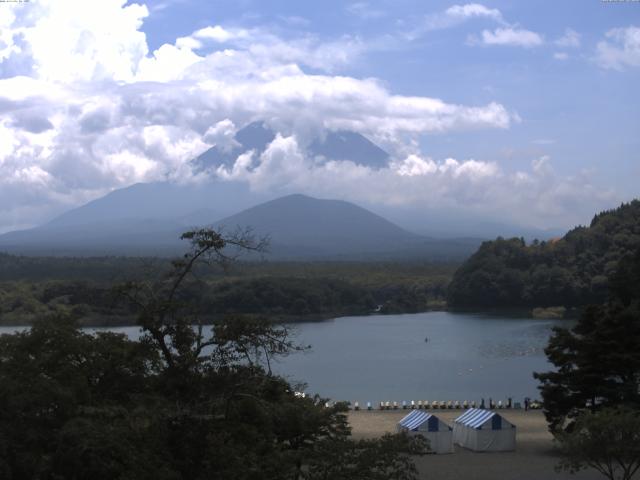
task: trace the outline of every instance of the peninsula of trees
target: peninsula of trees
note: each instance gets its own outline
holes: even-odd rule
[[[609,279],[616,270],[620,261],[640,248],[640,200],[634,200],[613,210],[603,212],[595,216],[588,227],[579,226],[570,231],[562,238],[544,242],[534,241],[529,245],[521,238],[504,239],[500,237],[494,241],[486,242],[456,271],[448,290],[447,300],[450,307],[476,308],[516,307],[528,308],[557,306],[574,307],[603,303],[609,294]]]

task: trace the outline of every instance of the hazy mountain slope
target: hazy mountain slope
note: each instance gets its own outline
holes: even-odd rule
[[[223,183],[219,183],[214,186],[183,185],[167,182],[140,183],[124,188],[116,190],[104,196],[65,213],[51,221],[48,225],[79,225],[89,223],[128,219],[175,219],[192,214],[197,210],[207,208],[214,212],[219,212],[210,221],[217,219],[220,214],[227,214],[231,211],[225,207],[223,196],[230,193]]]
[[[348,131],[339,131],[335,132],[329,132],[324,139],[318,139],[311,143],[309,150],[312,156],[322,156],[327,159],[340,160],[349,160],[361,165],[365,165],[374,168],[381,168],[386,167],[390,159],[390,157],[388,153],[363,136],[357,133]]]
[[[345,257],[366,259],[419,257],[442,260],[465,257],[480,244],[480,240],[449,240],[445,241],[426,238],[407,231],[370,211],[348,202],[337,200],[321,200],[298,194],[279,198],[246,210],[216,223],[218,227],[222,226],[228,230],[250,226],[257,235],[269,235],[271,241],[270,258],[315,258],[320,259]]]
[[[270,234],[274,243],[296,245],[324,249],[335,249],[349,251],[366,246],[370,250],[381,250],[397,243],[414,242],[421,237],[404,230],[383,218],[351,203],[338,200],[321,200],[297,194],[279,198],[251,208],[217,222],[217,225],[224,225],[228,228],[238,226],[252,226],[257,234]]]
[[[29,230],[10,232],[0,236],[0,250],[30,254],[136,254],[157,254],[174,253],[175,249],[184,247],[177,239],[180,232],[194,226],[210,224],[225,216],[262,201],[264,197],[250,193],[245,183],[213,182],[201,185],[182,185],[166,182],[146,184],[138,184],[118,190],[66,213],[46,224]]]
[[[76,255],[120,254],[127,255],[174,255],[184,250],[184,243],[179,240],[179,235],[189,227],[210,224],[232,231],[238,228],[251,227],[257,235],[268,235],[271,239],[269,252],[265,256],[270,259],[321,260],[338,259],[380,260],[418,258],[437,260],[463,259],[478,246],[480,240],[435,240],[414,234],[365,209],[348,202],[337,200],[321,200],[302,195],[290,195],[254,206],[217,222],[203,221],[186,225],[184,219],[193,217],[179,217],[181,221],[166,218],[156,219],[122,218],[103,221],[98,217],[86,218],[92,210],[83,210],[75,217],[71,215],[41,227],[25,231],[13,232],[0,236],[0,250],[27,254]],[[124,201],[119,194],[114,202]],[[124,195],[125,199],[132,195],[131,191]],[[206,211],[201,214],[206,218]]]

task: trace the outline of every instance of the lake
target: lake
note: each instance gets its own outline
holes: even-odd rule
[[[526,396],[538,398],[537,381],[532,378],[532,371],[545,371],[551,368],[543,351],[554,325],[568,325],[561,321],[541,320],[481,314],[466,314],[443,312],[430,312],[418,314],[346,317],[324,322],[295,325],[299,343],[313,345],[310,353],[294,355],[281,361],[277,369],[291,380],[306,380],[309,393],[317,392],[335,399],[379,402],[383,400],[457,400],[504,399],[510,396],[516,401],[521,401]]]
[[[521,402],[525,396],[538,398],[537,383],[532,376],[532,371],[545,371],[551,368],[543,351],[554,325],[569,325],[566,321],[541,320],[499,315],[438,312],[415,314],[344,317],[322,322],[296,324],[291,326],[299,343],[313,346],[309,352],[292,355],[279,361],[273,368],[293,382],[307,382],[307,393],[318,393],[331,399],[367,402],[414,400],[456,400],[505,399],[509,397]],[[136,339],[139,333],[136,327],[112,328]],[[5,333],[16,329],[1,326],[0,333]]]

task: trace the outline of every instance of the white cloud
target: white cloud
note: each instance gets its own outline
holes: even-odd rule
[[[581,44],[581,35],[577,32],[571,28],[567,28],[563,36],[555,40],[554,43],[557,46],[563,48],[578,48]]]
[[[358,1],[359,2],[350,3],[346,8],[348,13],[364,20],[374,19],[383,17],[386,15],[385,11],[380,9],[373,6],[368,2]]]
[[[237,131],[235,124],[229,119],[225,119],[208,128],[203,137],[204,142],[210,145],[215,145],[223,150],[228,151],[240,145],[234,138]]]
[[[137,64],[148,52],[145,35],[139,29],[148,13],[146,6],[133,3],[126,5],[126,0],[91,2],[76,0],[59,1],[45,0],[30,5],[27,14],[23,8],[11,23],[12,48],[19,47],[20,54],[30,57],[33,69],[38,78],[57,82],[110,80],[127,81],[134,75]]]
[[[193,35],[194,37],[202,39],[210,39],[222,43],[227,42],[233,39],[243,39],[249,37],[249,31],[242,29],[235,29],[237,30],[226,29],[218,25],[210,26],[197,30]]]
[[[507,27],[505,28],[498,28],[493,31],[483,30],[480,39],[473,37],[470,39],[470,43],[474,44],[478,43],[483,45],[492,46],[513,46],[529,48],[539,46],[544,43],[543,37],[537,33],[529,30]]]
[[[600,41],[597,45],[594,59],[600,67],[607,69],[623,70],[628,67],[636,67],[640,66],[640,27],[632,26],[624,28],[615,28],[608,31],[605,36],[607,40]]]
[[[449,8],[445,11],[445,15],[454,18],[466,19],[476,17],[483,17],[490,18],[497,21],[502,21],[502,13],[497,9],[491,9],[481,4],[473,3],[474,4],[456,5]]]
[[[326,198],[342,198],[365,205],[408,206],[427,206],[432,209],[462,209],[484,215],[489,215],[501,212],[501,220],[547,227],[555,222],[562,224],[569,218],[581,221],[581,216],[590,214],[613,200],[615,194],[593,186],[588,176],[562,177],[555,172],[548,155],[532,160],[530,169],[507,174],[497,163],[471,159],[463,160],[451,158],[437,160],[417,154],[411,154],[390,164],[387,168],[375,169],[345,161],[334,161],[319,163],[308,157],[295,136],[284,137],[279,135],[259,158],[245,155],[240,156],[233,167],[219,169],[219,175],[228,180],[247,182],[254,191],[282,194],[301,192]]]
[[[366,51],[366,42],[352,35],[325,42],[307,33],[285,39],[261,28],[245,29],[211,25],[149,52],[141,24],[148,13],[146,7],[121,0],[103,0],[98,3],[53,1],[34,4],[27,16],[0,16],[2,39],[0,97],[4,110],[0,122],[0,230],[42,222],[56,213],[132,183],[169,179],[188,180],[193,178],[188,161],[213,145],[230,148],[235,131],[253,120],[262,120],[281,133],[262,156],[245,151],[231,169],[218,172],[224,179],[250,182],[253,188],[281,192],[300,191],[361,201],[404,204],[479,205],[489,210],[511,195],[521,196],[514,179],[493,162],[452,159],[434,160],[420,153],[414,144],[419,135],[469,129],[507,129],[520,118],[501,104],[466,105],[424,96],[397,95],[377,79],[362,79],[336,74]],[[389,169],[373,170],[347,161],[317,164],[306,156],[305,146],[311,135],[326,129],[349,129],[383,141],[397,159]],[[497,22],[501,17],[494,10],[471,3],[448,10],[447,16],[457,19],[482,17]],[[16,73],[3,68],[15,60],[29,67]],[[45,40],[53,32],[61,33],[48,48]],[[522,173],[536,185],[536,171]]]
[[[425,16],[420,25],[416,29],[404,34],[410,39],[416,38],[427,32],[455,27],[473,19],[487,19],[497,22],[501,24],[505,23],[501,13],[498,9],[492,9],[477,3],[472,3],[461,5],[454,5],[443,11]]]
[[[555,52],[553,56],[554,58],[554,59],[562,61],[566,60],[570,57],[569,56],[566,52]]]

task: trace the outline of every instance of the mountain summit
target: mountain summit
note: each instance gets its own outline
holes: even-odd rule
[[[328,131],[323,135],[313,140],[306,149],[309,156],[316,157],[326,160],[345,160],[373,168],[382,168],[386,166],[390,158],[389,154],[361,134],[351,131]],[[196,171],[223,166],[228,168],[232,167],[238,157],[242,154],[253,150],[258,156],[263,153],[277,135],[262,122],[254,122],[239,130],[234,137],[235,147],[225,149],[215,145],[192,161]]]
[[[215,226],[232,230],[238,227],[251,227],[257,235],[269,235],[271,242],[270,252],[279,257],[316,257],[380,253],[397,252],[422,241],[421,237],[405,230],[385,219],[365,209],[347,201],[318,199],[298,194],[283,197],[258,205],[216,222]]]

